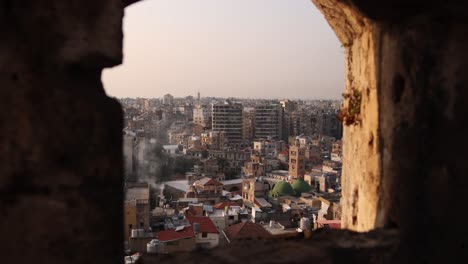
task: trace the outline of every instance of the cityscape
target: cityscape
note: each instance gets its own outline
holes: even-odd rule
[[[124,243],[127,263],[131,263],[143,254],[188,252],[199,248],[210,249],[243,240],[303,239],[311,236],[314,231],[322,228],[341,229],[341,204],[342,124],[338,118],[342,102],[338,100],[286,100],[203,97],[198,92],[197,96],[175,97],[168,93],[161,98],[118,98],[124,110],[123,148],[124,158]]]
[[[468,1],[248,0],[194,0],[18,1],[4,0],[0,5],[2,36],[0,48],[0,128],[0,173],[2,262],[20,264],[42,263],[51,264],[167,264],[261,264],[360,263],[377,264],[410,263],[467,263],[468,227],[458,213],[466,207],[467,174],[468,94]]]

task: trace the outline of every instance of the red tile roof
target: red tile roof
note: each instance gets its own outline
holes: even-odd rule
[[[162,231],[156,232],[156,236],[160,241],[165,242],[193,237],[195,236],[193,230],[191,226],[185,226],[183,230],[179,231],[175,231],[175,229],[170,229]]]
[[[341,229],[341,220],[318,220],[317,223],[318,224],[322,226],[324,225],[328,225],[330,229]]]
[[[212,179],[208,177],[205,177],[195,182],[195,184],[201,185],[204,186],[211,185],[220,186],[224,185],[222,183],[216,180]]]
[[[239,206],[238,203],[232,202],[221,202],[223,203],[219,203],[213,206],[213,208],[218,209],[224,209],[226,205],[227,206],[229,207],[234,206]]]
[[[268,239],[272,237],[272,235],[260,225],[248,221],[240,223],[230,226],[225,229],[224,230],[225,234],[228,236],[229,240],[253,239],[257,239],[261,240],[264,239]]]
[[[186,218],[193,227],[193,223],[198,223],[199,225],[199,232],[204,233],[214,233],[218,234],[219,232],[216,227],[212,221],[209,217],[197,216],[186,216]]]

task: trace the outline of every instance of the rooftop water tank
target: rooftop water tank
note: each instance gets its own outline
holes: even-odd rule
[[[269,225],[271,229],[272,228],[274,227],[275,221],[271,220]]]
[[[311,225],[310,220],[309,218],[302,217],[300,220],[300,229],[305,230],[309,230],[311,229]]]
[[[160,245],[159,240],[155,239],[151,240],[151,241],[147,243],[147,253],[152,254],[158,253],[158,248]]]
[[[138,229],[132,229],[131,232],[131,237],[134,238],[135,238],[139,236],[139,232]]]

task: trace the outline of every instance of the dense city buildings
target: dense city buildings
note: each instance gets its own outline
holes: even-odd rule
[[[229,144],[233,146],[238,146],[242,143],[243,139],[243,108],[242,104],[238,103],[234,103],[230,101],[227,101],[223,103],[212,103],[212,130],[218,132],[225,132],[225,134]]]
[[[336,117],[342,102],[329,100],[281,100],[243,99],[190,96],[178,98],[168,94],[161,99],[120,99],[125,111],[125,127],[123,132],[125,175],[124,227],[125,233],[125,247],[128,254],[143,253],[153,253],[162,254],[189,251],[199,248],[208,249],[245,239],[295,239],[310,235],[315,230],[321,228],[340,228],[341,206],[342,129],[340,121]]]
[[[254,129],[255,138],[262,138],[283,139],[283,109],[279,103],[274,104],[264,104],[255,106],[255,110]]]

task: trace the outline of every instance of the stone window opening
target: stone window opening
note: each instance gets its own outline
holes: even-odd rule
[[[334,256],[316,254],[312,247],[327,247],[312,241],[307,260],[313,262],[313,258],[332,260],[342,257],[362,262],[396,256],[410,262],[442,263],[449,256],[459,256],[465,246],[467,229],[462,218],[450,219],[456,230],[447,229],[447,216],[464,208],[464,193],[467,188],[466,167],[466,123],[468,94],[466,74],[467,19],[468,5],[467,1],[401,1],[313,0],[342,41],[346,54],[346,99],[343,108],[343,117],[352,122],[344,128],[343,156],[354,161],[343,165],[343,227],[364,232],[374,229],[371,240],[368,235],[340,232],[327,238],[362,246],[360,252],[349,248],[343,253],[343,243],[337,243],[333,250]],[[115,66],[122,62],[121,24],[124,6],[136,1],[127,0],[81,1],[79,5],[63,0],[50,0],[46,6],[30,1],[3,1],[0,10],[2,32],[0,89],[2,133],[0,137],[1,175],[2,212],[5,223],[0,230],[4,252],[2,259],[5,263],[121,263],[123,258],[122,246],[122,170],[114,164],[121,164],[121,109],[116,101],[106,96],[100,79],[102,69]],[[382,240],[391,228],[398,228],[397,239]],[[251,252],[265,252],[261,244],[256,243]],[[373,250],[373,246],[359,244],[363,239],[384,250]],[[268,257],[261,257],[255,263],[268,263]],[[54,227],[46,230],[40,223],[47,223]],[[184,256],[177,256],[170,262],[177,263]],[[201,259],[195,252],[191,259]],[[372,258],[364,252],[373,252]],[[277,253],[286,253],[279,248]]]

